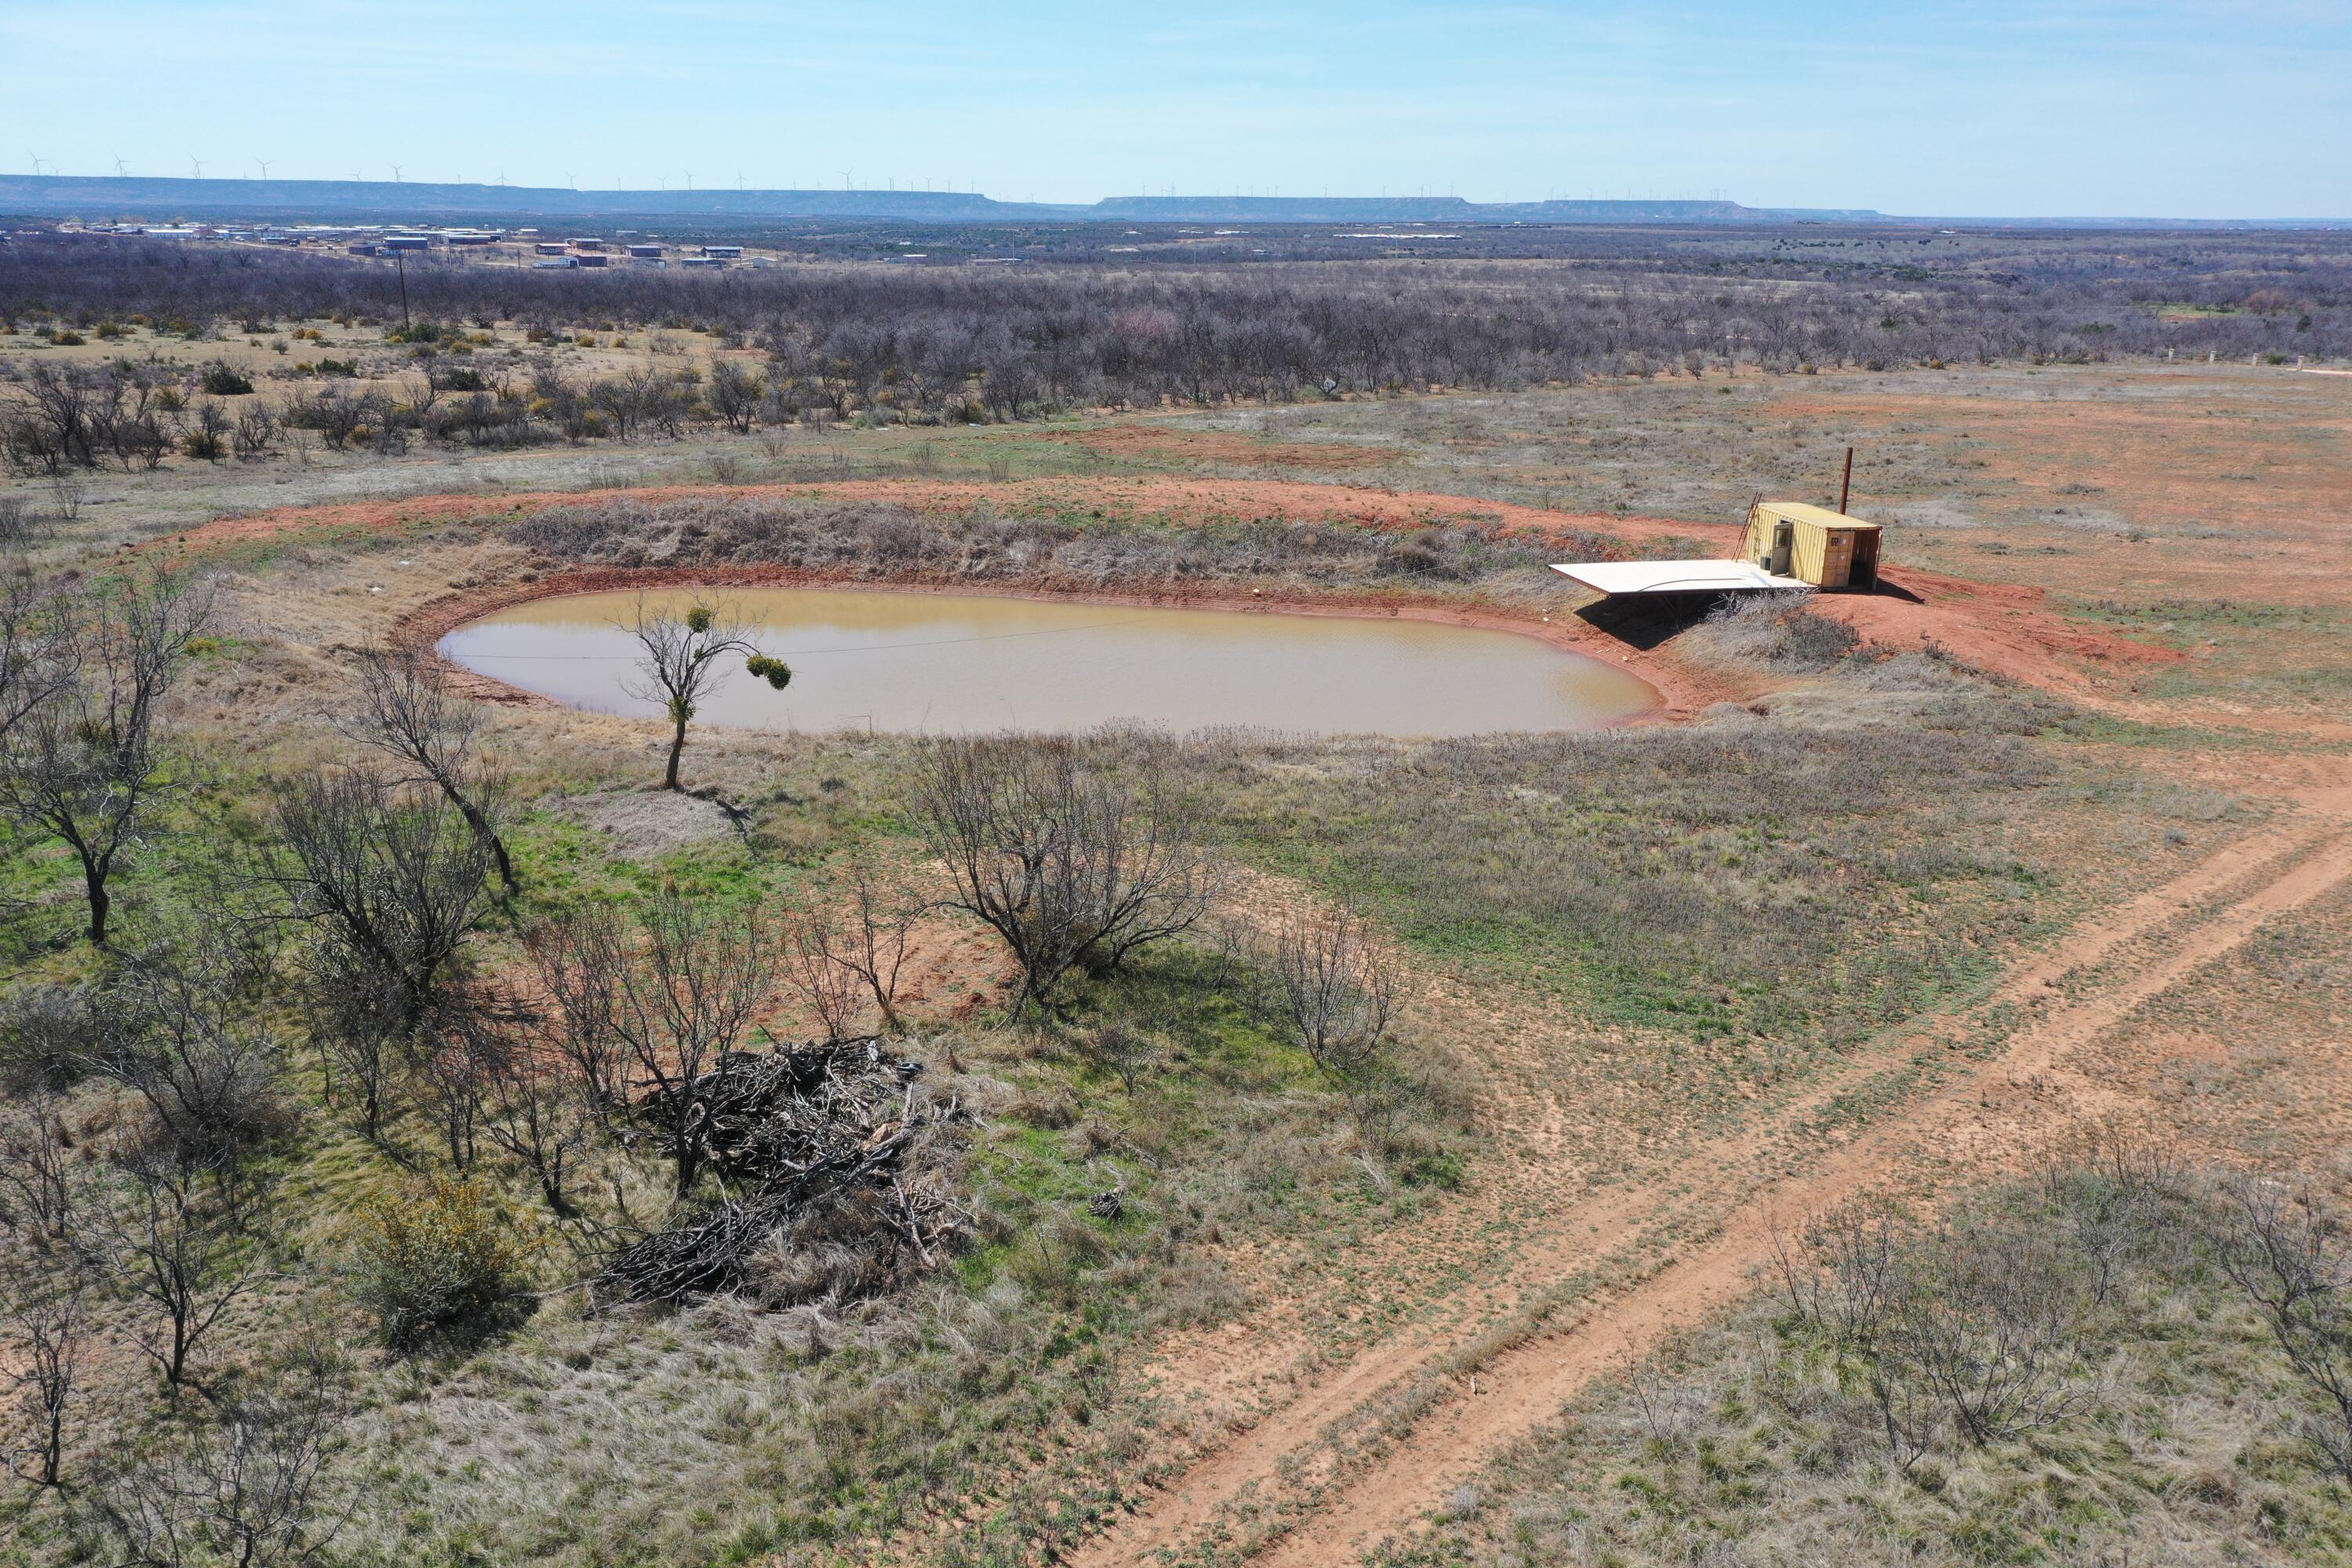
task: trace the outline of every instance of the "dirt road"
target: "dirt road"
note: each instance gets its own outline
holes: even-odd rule
[[[1184,1559],[1213,1542],[1221,1557],[1246,1556],[1285,1568],[1349,1563],[1381,1538],[1409,1527],[1499,1449],[1551,1419],[1587,1380],[1743,1291],[1770,1255],[1774,1225],[1894,1180],[1924,1189],[2013,1168],[2097,1118],[2132,1110],[2120,1093],[2070,1067],[2070,1058],[2276,918],[2352,878],[2352,791],[2303,792],[2270,827],[2225,847],[2169,882],[2114,910],[2017,968],[1974,1006],[1885,1041],[1739,1131],[1694,1148],[1664,1170],[1561,1213],[1547,1241],[1523,1250],[1486,1313],[1380,1342],[1316,1378],[1181,1474],[1141,1509],[1075,1555],[1082,1568],[1111,1568],[1165,1552]],[[1829,1113],[1895,1063],[1990,1033],[1997,1048],[1966,1059],[1925,1093],[1854,1118]],[[1606,1260],[1616,1262],[1604,1290],[1546,1319],[1547,1291]]]

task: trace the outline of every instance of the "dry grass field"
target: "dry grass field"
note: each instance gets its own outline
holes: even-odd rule
[[[1643,673],[1665,698],[1656,721],[1594,733],[1429,742],[1211,733],[1172,745],[1169,766],[1236,868],[1213,922],[1074,986],[1059,1016],[1009,1018],[1014,970],[989,932],[935,909],[914,935],[898,1043],[971,1119],[956,1159],[972,1234],[906,1289],[765,1309],[747,1294],[595,1310],[592,1259],[663,1199],[642,1147],[595,1150],[596,1226],[547,1212],[516,1163],[486,1149],[475,1168],[530,1239],[530,1297],[486,1336],[418,1350],[386,1345],[351,1286],[353,1213],[442,1163],[426,1089],[373,1140],[335,1113],[296,997],[268,994],[295,1121],[263,1155],[278,1192],[264,1280],[229,1308],[205,1352],[224,1387],[263,1377],[291,1326],[334,1343],[348,1405],[320,1491],[350,1563],[1344,1563],[2287,1562],[2344,1555],[2346,1483],[2288,1429],[2323,1406],[2197,1238],[2231,1234],[2228,1172],[2340,1182],[2352,840],[2352,382],[2288,366],[2117,363],[1656,378],[943,429],[824,425],[495,451],[329,449],[5,481],[44,571],[206,570],[224,595],[178,704],[197,776],[121,875],[122,920],[142,940],[197,919],[223,879],[264,884],[271,780],[346,761],[361,650],[430,637],[484,607],[590,581],[835,582],[1423,614],[1524,628]],[[687,796],[657,792],[663,727],[560,708],[475,680],[524,888],[481,916],[467,960],[484,979],[523,973],[534,922],[686,889],[730,909],[837,906],[857,855],[935,879],[915,794],[923,748],[905,739],[698,730]],[[1870,1390],[1894,1352],[1838,1334],[1773,1292],[1785,1237],[1857,1201],[1888,1205],[1920,1279],[1954,1226],[1988,1249],[2111,1225],[2095,1308],[2081,1306],[2050,1419],[1977,1440],[1946,1423],[1895,1463]],[[1821,599],[1788,626],[1701,625],[1634,642],[1587,619],[1549,558],[1717,552],[1755,493],[1829,501],[1852,445],[1856,513],[1888,523],[1890,595]],[[1343,904],[1370,920],[1396,989],[1394,1068],[1374,1087],[1321,1071],[1260,1005],[1267,932]],[[0,342],[0,361],[153,353],[233,366],[268,397],[312,386],[328,358],[392,398],[412,373],[378,327],[268,328],[215,342]],[[203,1420],[137,1353],[138,1300],[100,1302],[68,1467],[93,1476]],[[4,941],[24,991],[94,977],[58,846],[21,833],[10,856]],[[473,360],[550,352],[579,375],[710,366],[733,351],[696,331],[585,327],[551,344],[496,322]],[[106,1539],[100,1517],[33,1488],[8,1503],[11,1554],[68,1563]],[[101,1073],[68,1089],[64,1113],[86,1148],[135,1121],[136,1107]],[[765,1016],[779,1038],[818,1028],[799,1002]],[[2051,1291],[2084,1300],[2079,1259],[2050,1264]]]

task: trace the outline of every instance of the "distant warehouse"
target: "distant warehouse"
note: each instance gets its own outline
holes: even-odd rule
[[[545,257],[561,257],[568,254],[567,247],[562,242],[542,242],[536,243],[534,247],[536,254]]]
[[[699,257],[681,258],[681,265],[686,268],[723,268],[725,263],[722,258],[707,255]]]
[[[633,243],[626,247],[628,255],[635,258],[657,258],[664,255],[666,247],[660,244]]]
[[[428,249],[431,244],[430,237],[424,235],[404,234],[387,236],[382,243],[387,251],[421,251]]]
[[[740,245],[706,245],[700,248],[704,258],[713,259],[740,259],[744,252]]]
[[[609,264],[611,258],[601,252],[589,252],[572,258],[580,268],[603,268]]]
[[[577,259],[568,256],[560,256],[555,258],[537,259],[531,265],[536,269],[573,269],[578,264]]]

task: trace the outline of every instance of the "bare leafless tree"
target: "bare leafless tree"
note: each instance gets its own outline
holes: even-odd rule
[[[865,983],[886,1028],[896,1028],[898,1021],[896,1006],[899,980],[916,925],[933,906],[916,882],[880,863],[872,852],[862,847],[852,851],[845,865],[848,901],[835,928],[830,956]]]
[[[0,1116],[0,1225],[16,1233],[16,1244],[24,1248],[68,1239],[81,1186],[74,1146],[61,1117],[62,1098],[54,1089],[37,1087]]]
[[[1956,1222],[1939,1226],[1916,1239],[1913,1267],[1888,1310],[1877,1353],[1880,1375],[1895,1383],[1916,1382],[1941,1402],[1967,1438],[1979,1446],[2052,1426],[2085,1407],[2096,1391],[2096,1373],[2084,1359],[2088,1298],[2080,1271],[2057,1253],[2051,1238],[2026,1227]],[[1917,1438],[1897,1438],[1898,1450]]]
[[[26,572],[13,571],[0,588],[0,744],[4,744],[24,720],[68,689],[74,680],[73,646],[61,621],[57,595]]]
[[[146,1105],[152,1125],[150,1138],[173,1150],[180,1159],[234,1173],[245,1152],[281,1127],[284,1113],[277,1091],[282,1055],[278,1042],[256,1018],[256,997],[238,984],[233,958],[210,943],[188,942],[132,954],[108,994],[110,1029],[91,1066],[134,1091]]]
[[[271,872],[288,898],[291,915],[323,936],[343,967],[342,977],[320,976],[320,983],[351,990],[383,990],[404,1029],[414,1029],[426,1019],[452,980],[464,942],[479,920],[491,861],[488,848],[443,793],[422,794],[374,773],[349,769],[317,772],[272,786],[272,816],[279,844]]]
[[[356,1491],[337,1495],[329,1461],[343,1443],[352,1406],[342,1359],[323,1344],[308,1342],[236,1388],[218,1408],[189,1409],[152,1445],[120,1456],[95,1490],[100,1514],[136,1568],[205,1563],[234,1563],[236,1568],[283,1568],[319,1562],[359,1505]]]
[[[152,1307],[154,1315],[133,1330],[133,1338],[175,1387],[188,1381],[191,1360],[203,1339],[236,1302],[258,1288],[266,1277],[262,1248],[246,1223],[250,1215],[226,1197],[211,1168],[133,1142],[116,1152],[123,1185],[114,1201],[90,1205],[90,1240],[119,1288]]]
[[[656,1091],[646,1099],[665,1120],[658,1130],[675,1170],[675,1191],[681,1198],[692,1191],[706,1162],[700,1125],[709,1113],[710,1070],[725,1054],[743,1045],[756,1019],[772,1006],[777,994],[773,931],[754,911],[730,912],[672,888],[646,901],[639,911],[637,940],[619,975],[611,1024],[642,1087]]]
[[[1022,1004],[1044,1004],[1072,966],[1112,969],[1140,945],[1182,933],[1202,920],[1223,885],[1223,863],[1207,844],[1206,821],[1177,784],[1163,740],[1134,731],[1108,731],[1083,737],[964,737],[938,741],[928,750],[916,779],[915,802],[931,848],[946,862],[954,887],[950,903],[980,919],[1003,938],[1024,971]]]
[[[831,1040],[851,1038],[871,996],[858,973],[835,955],[848,945],[828,915],[810,913],[789,921],[783,934],[785,983],[816,1017]]]
[[[440,790],[488,849],[502,884],[509,893],[519,886],[511,859],[495,821],[495,807],[503,795],[503,781],[480,752],[481,710],[449,694],[431,657],[416,647],[397,645],[369,651],[361,662],[362,706],[340,726],[352,739],[387,753],[415,772],[415,780]]]
[[[674,729],[665,773],[665,788],[682,790],[679,772],[688,725],[719,677],[720,661],[732,655],[746,655],[746,668],[782,690],[793,677],[785,664],[758,652],[751,637],[752,626],[725,613],[721,607],[697,600],[681,616],[656,609],[642,595],[626,626],[642,648],[635,664],[636,677],[625,689],[641,700],[660,702]]]
[[[569,1064],[588,1106],[607,1121],[625,1108],[627,1099],[625,1053],[615,1022],[622,973],[631,958],[627,928],[609,906],[590,904],[527,931],[523,941],[548,1003],[544,1015],[543,1042]]]
[[[897,1027],[896,995],[912,931],[929,906],[906,878],[880,865],[871,852],[861,847],[849,853],[842,874],[818,901],[785,922],[786,981],[836,1040],[856,1034],[869,1002],[886,1029]]]
[[[570,1061],[544,1051],[527,1033],[505,1032],[476,1037],[478,1076],[483,1100],[482,1131],[491,1142],[529,1169],[550,1208],[562,1217],[575,1213],[567,1186],[590,1147],[598,1115]]]
[[[1387,1047],[1395,1016],[1394,988],[1388,963],[1364,917],[1351,900],[1328,907],[1294,910],[1277,923],[1268,945],[1265,962],[1273,981],[1276,1014],[1294,1041],[1326,1072],[1343,1081],[1355,1079],[1376,1066]]]
[[[2224,1185],[2225,1212],[2215,1247],[2223,1269],[2246,1295],[2294,1369],[2321,1404],[2302,1424],[2302,1435],[2339,1475],[2352,1479],[2352,1251],[2344,1243],[2340,1223],[2315,1194],[2262,1177],[2240,1177]]]
[[[1898,1210],[1884,1200],[1865,1196],[1809,1217],[1793,1244],[1776,1222],[1772,1231],[1773,1266],[1791,1310],[1810,1326],[1843,1348],[1869,1353],[1880,1343],[1887,1318],[1902,1294],[1905,1279]]]
[[[79,1253],[59,1250],[37,1261],[19,1254],[0,1266],[0,1304],[13,1353],[6,1359],[17,1415],[30,1438],[10,1457],[20,1475],[27,1460],[37,1485],[60,1487],[69,1422],[86,1396],[81,1385],[81,1358],[89,1339],[91,1275]]]
[[[111,900],[108,885],[124,850],[133,844],[157,802],[177,782],[168,767],[162,729],[166,699],[191,645],[211,619],[214,600],[207,584],[157,567],[110,589],[94,591],[69,601],[62,626],[73,677],[26,712],[8,736],[0,767],[0,806],[22,825],[64,840],[79,858],[88,900],[87,936],[93,944],[105,944]]]

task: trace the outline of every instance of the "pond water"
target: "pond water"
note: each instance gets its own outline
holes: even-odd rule
[[[893,592],[745,588],[706,592],[704,598],[752,623],[760,649],[788,661],[794,677],[781,693],[729,658],[723,681],[697,715],[699,721],[819,732],[847,729],[910,732],[1076,730],[1122,719],[1181,731],[1238,724],[1307,734],[1371,732],[1413,737],[1596,728],[1633,718],[1656,706],[1656,692],[1628,672],[1521,635],[1407,620],[1186,609]],[[630,694],[635,642],[623,626],[635,616],[639,595],[626,592],[546,598],[514,606],[457,628],[440,643],[441,653],[464,667],[583,710],[653,718],[661,706]],[[695,596],[685,590],[646,594],[646,605],[682,612]]]

